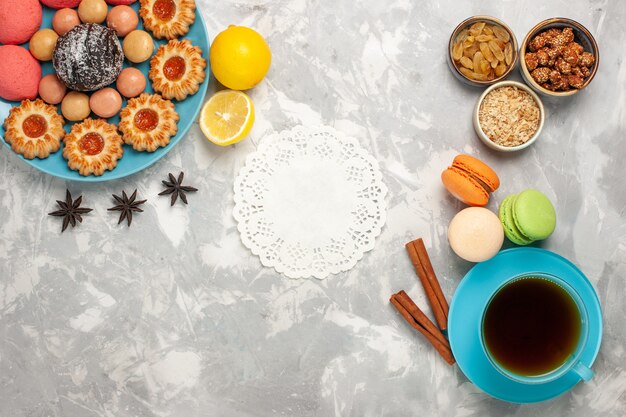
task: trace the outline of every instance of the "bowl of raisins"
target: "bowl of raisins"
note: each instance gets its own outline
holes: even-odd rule
[[[526,83],[539,93],[545,96],[561,97],[574,95],[591,83],[597,71],[599,62],[599,55],[598,46],[592,34],[581,24],[573,20],[565,18],[552,18],[543,21],[534,26],[525,37],[520,47],[520,71]]]
[[[504,79],[511,73],[517,64],[518,56],[517,50],[518,46],[517,41],[511,29],[504,23],[495,17],[485,16],[473,16],[460,23],[453,32],[449,40],[448,63],[451,70],[455,77],[466,84],[481,87],[486,87]]]

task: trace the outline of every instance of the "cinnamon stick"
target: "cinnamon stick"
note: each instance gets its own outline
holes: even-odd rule
[[[423,327],[438,340],[444,344],[449,346],[449,343],[442,333],[434,324],[413,301],[404,290],[402,290],[394,295],[398,301],[409,313],[417,323]]]
[[[424,243],[422,239],[418,238],[417,240],[413,241],[415,247],[419,258],[426,273],[429,281],[441,306],[447,319],[449,307],[445,297],[440,286],[439,281],[435,273]]]
[[[413,240],[405,245],[405,247],[413,265],[417,275],[423,287],[436,320],[439,327],[442,331],[447,329],[447,318],[442,305],[437,296],[422,262],[418,254],[416,247]]]
[[[427,338],[428,340],[448,364],[453,365],[455,361],[449,346],[443,343],[436,338],[421,325],[413,319],[411,315],[402,305],[395,294],[391,296],[390,301],[405,320],[410,325]]]

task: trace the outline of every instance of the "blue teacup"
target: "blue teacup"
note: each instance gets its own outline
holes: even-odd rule
[[[506,377],[516,382],[526,384],[543,384],[557,379],[568,373],[574,372],[584,381],[588,381],[595,375],[590,368],[580,361],[588,341],[589,331],[589,319],[587,309],[581,297],[575,289],[563,279],[553,275],[542,273],[533,273],[514,277],[504,282],[493,291],[485,308],[480,322],[481,346],[485,354],[496,370]],[[562,357],[562,361],[555,363],[551,369],[547,369],[538,374],[532,373],[525,374],[509,369],[497,359],[497,355],[490,351],[489,344],[485,337],[485,318],[492,302],[502,290],[519,281],[528,279],[539,280],[544,280],[556,285],[563,291],[564,296],[569,297],[576,307],[580,321],[577,341],[567,356]]]
[[[453,354],[460,369],[472,383],[493,397],[515,403],[533,403],[553,398],[567,391],[580,382],[591,378],[593,374],[590,369],[599,352],[602,338],[602,313],[597,295],[591,283],[573,263],[554,253],[543,249],[531,247],[505,249],[489,260],[475,265],[460,282],[454,294],[448,317],[448,335]],[[507,368],[494,359],[503,356],[492,355],[485,346],[483,323],[486,312],[498,292],[516,280],[529,277],[541,277],[560,287],[563,300],[569,300],[570,312],[578,310],[580,323],[579,332],[568,339],[567,347],[557,359],[543,367],[535,367],[532,372],[521,372],[529,369],[520,366]],[[521,325],[533,323],[522,316]],[[548,303],[539,303],[535,305],[553,305]],[[505,298],[499,297],[496,302]]]

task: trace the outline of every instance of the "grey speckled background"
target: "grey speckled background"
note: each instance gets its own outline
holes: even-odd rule
[[[486,1],[476,2],[241,0],[231,2],[199,1],[212,38],[230,22],[255,27],[267,37],[273,52],[272,68],[265,82],[251,92],[258,118],[249,140],[224,150],[205,142],[196,126],[168,156],[154,166],[127,179],[98,185],[67,183],[32,170],[4,148],[0,151],[0,416],[33,417],[328,416],[626,416],[625,289],[626,270],[625,185],[626,67],[624,63],[626,1]],[[470,265],[461,261],[448,249],[445,234],[448,221],[463,206],[444,192],[439,180],[440,172],[458,152],[468,152],[486,160],[501,174],[502,184],[489,206],[493,209],[509,193],[533,186],[552,197],[558,212],[558,230],[543,246],[573,260],[593,281],[604,309],[606,330],[593,381],[547,403],[525,406],[502,403],[481,393],[457,369],[446,366],[422,338],[404,324],[388,304],[389,294],[403,287],[424,307],[425,301],[403,249],[403,242],[418,236],[425,237],[449,298]],[[266,134],[299,124],[329,124],[355,137],[379,159],[388,188],[388,220],[375,248],[353,270],[324,280],[289,280],[264,267],[240,244],[232,216],[232,182],[245,157]],[[508,21],[520,41],[531,26],[545,18],[563,15],[584,23],[596,36],[602,51],[600,70],[590,88],[568,100],[547,103],[548,118],[542,138],[523,154],[503,155],[486,150],[473,133],[469,116],[480,91],[462,86],[448,72],[443,53],[450,31],[463,18],[484,12]],[[60,235],[60,222],[47,216],[67,186],[96,210],[77,228]],[[190,206],[170,208],[166,198],[156,196],[166,173],[182,169],[201,191],[190,197]],[[116,225],[110,194],[135,188],[150,201],[129,229]]]

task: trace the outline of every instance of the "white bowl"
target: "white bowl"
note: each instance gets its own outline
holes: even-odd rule
[[[502,81],[488,87],[480,96],[476,104],[473,114],[473,126],[478,136],[485,145],[492,149],[504,152],[512,152],[524,149],[536,141],[542,130],[545,118],[545,111],[542,101],[534,91],[526,85],[515,81]],[[479,123],[479,109],[482,102],[488,93],[489,94],[492,90],[506,86],[514,86],[527,92],[531,95],[539,107],[540,113],[540,120],[538,128],[534,135],[526,142],[517,146],[503,146],[495,143],[484,133]]]

